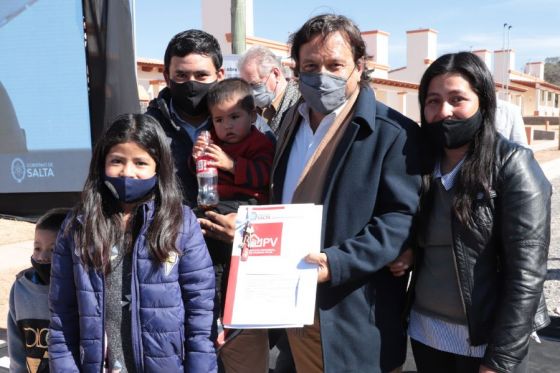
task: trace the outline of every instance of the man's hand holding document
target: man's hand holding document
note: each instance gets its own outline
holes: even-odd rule
[[[238,210],[235,236],[233,244],[223,323],[226,328],[275,328],[300,327],[313,323],[317,285],[317,265],[304,262],[306,255],[320,252],[321,236],[322,206],[310,204],[288,204],[290,205],[242,206]]]

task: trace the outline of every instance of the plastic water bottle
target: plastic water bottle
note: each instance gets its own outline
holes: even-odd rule
[[[198,185],[198,195],[197,200],[198,206],[204,209],[210,208],[217,205],[219,201],[218,186],[218,171],[216,167],[208,165],[213,160],[205,153],[204,148],[200,153],[196,155],[196,170]],[[202,131],[200,136],[204,139],[206,147],[211,143],[211,137],[209,131]]]

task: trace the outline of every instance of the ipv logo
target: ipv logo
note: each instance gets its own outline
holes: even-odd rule
[[[281,247],[283,223],[279,222],[272,223],[253,223],[254,232],[251,237],[250,244],[249,244],[251,251],[250,255],[254,255],[277,256],[281,254]]]
[[[24,180],[26,172],[26,169],[25,164],[22,159],[18,158],[14,158],[12,161],[11,166],[11,174],[15,181],[19,183],[20,183]]]

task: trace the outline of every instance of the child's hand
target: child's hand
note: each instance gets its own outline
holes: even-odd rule
[[[399,257],[392,262],[388,264],[389,269],[393,275],[393,276],[398,277],[404,275],[411,266],[413,262],[413,251],[408,247]]]
[[[200,153],[204,151],[207,146],[207,140],[201,135],[200,134],[192,148],[192,157],[196,159],[200,154]]]
[[[207,147],[205,151],[208,156],[213,160],[212,164],[219,169],[233,174],[235,170],[235,164],[234,160],[225,153],[217,144],[212,144]]]

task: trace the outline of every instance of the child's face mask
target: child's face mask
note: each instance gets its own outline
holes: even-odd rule
[[[128,177],[112,177],[105,175],[104,182],[107,187],[115,198],[124,203],[128,203],[135,202],[144,198],[154,189],[157,183],[157,174],[148,179],[136,179]]]
[[[138,201],[148,196],[154,189],[157,183],[156,162],[146,150],[135,142],[125,142],[114,145],[107,154],[105,160],[105,170],[103,180],[105,185],[114,197],[119,201],[123,203],[129,203]]]
[[[43,229],[35,229],[34,251],[30,261],[32,265],[41,279],[45,284],[49,284],[50,276],[50,271],[52,252],[56,243],[57,232],[55,231]]]

